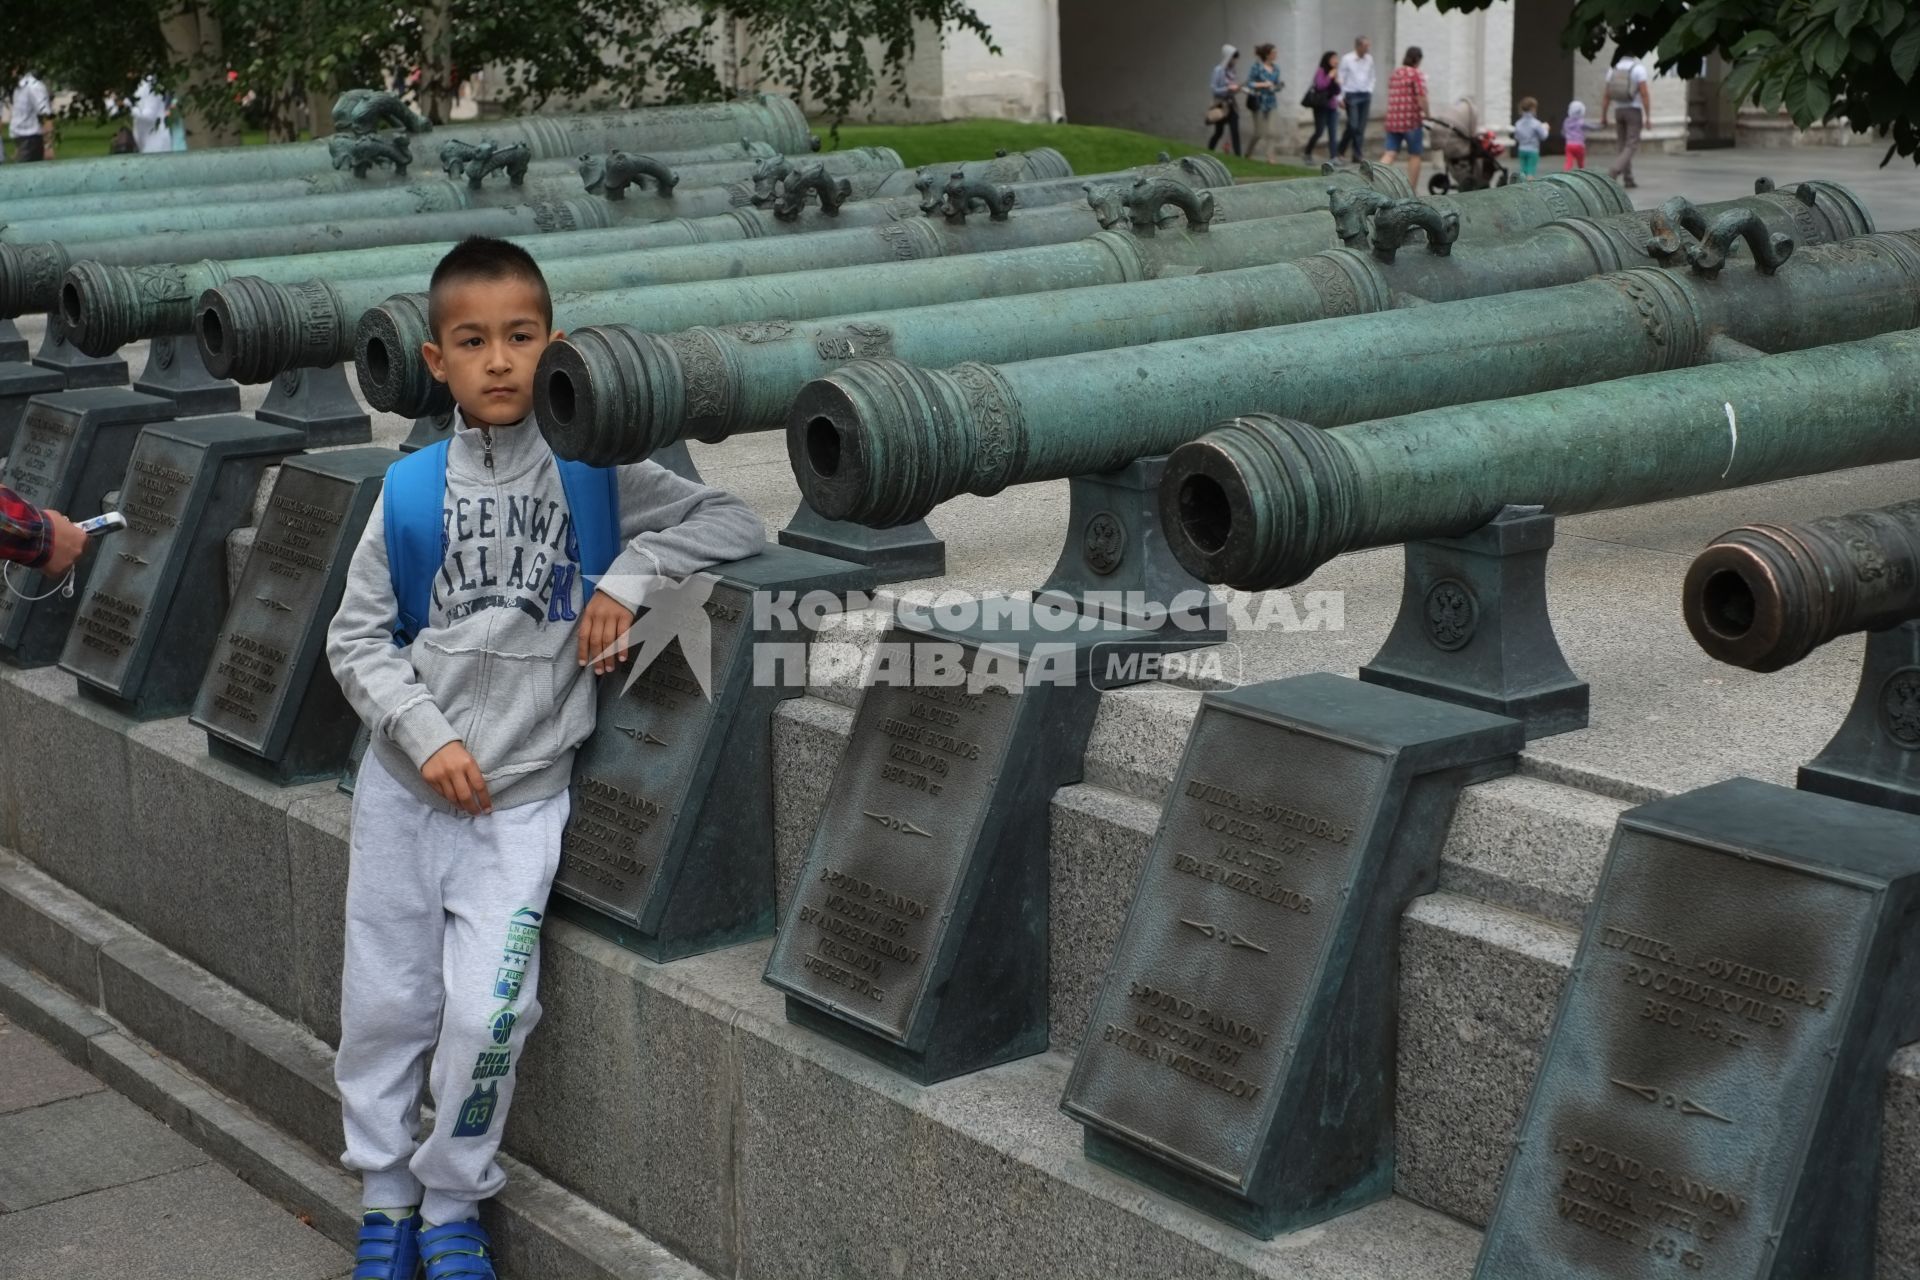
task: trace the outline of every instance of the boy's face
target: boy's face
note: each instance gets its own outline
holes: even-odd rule
[[[532,409],[534,372],[545,346],[565,335],[548,331],[540,289],[524,279],[510,278],[497,280],[465,280],[444,287],[437,308],[441,320],[437,340],[423,344],[423,355],[434,378],[448,385],[468,424],[502,426],[523,421]]]

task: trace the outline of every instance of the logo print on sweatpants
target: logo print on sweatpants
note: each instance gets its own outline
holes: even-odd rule
[[[494,1044],[503,1046],[509,1043],[513,1027],[517,1021],[517,1014],[508,1007],[499,1011],[493,1018],[489,1027],[490,1038]]]
[[[538,945],[542,914],[529,908],[520,908],[509,920],[506,940],[492,992],[499,999],[512,1000],[518,997],[527,967]]]
[[[483,1136],[489,1130],[499,1101],[497,1082],[478,1083],[461,1105],[458,1120],[452,1134],[454,1138]]]

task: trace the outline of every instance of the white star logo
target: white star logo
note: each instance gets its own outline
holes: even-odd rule
[[[612,586],[616,598],[641,600],[640,609],[622,641],[631,655],[631,670],[621,693],[629,692],[644,671],[676,641],[695,681],[706,698],[711,702],[711,622],[704,606],[721,579],[703,572],[678,581],[658,575],[608,575],[598,581],[600,590]],[[615,659],[622,644],[616,643],[591,659],[595,663]]]

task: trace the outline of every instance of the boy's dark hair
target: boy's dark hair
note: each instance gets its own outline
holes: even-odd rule
[[[546,281],[536,262],[524,248],[497,238],[471,236],[456,244],[437,264],[430,279],[428,318],[430,331],[437,343],[441,329],[440,301],[446,288],[469,281],[488,281],[523,280],[539,289],[544,322],[549,331],[552,327],[553,313],[551,297]]]

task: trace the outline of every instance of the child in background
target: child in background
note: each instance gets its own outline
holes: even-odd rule
[[[1583,102],[1575,100],[1568,104],[1567,113],[1563,126],[1563,136],[1565,143],[1565,155],[1562,170],[1585,169],[1586,163],[1585,130],[1587,126],[1586,109]]]
[[[1525,97],[1519,103],[1521,115],[1512,128],[1523,180],[1531,180],[1538,172],[1541,145],[1550,132],[1550,127],[1537,118],[1538,101],[1532,97]]]

